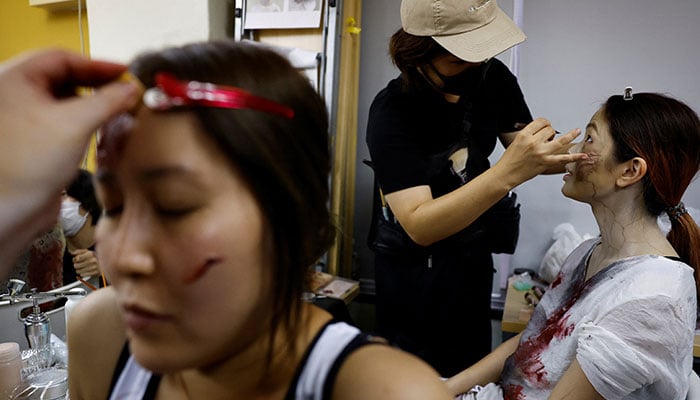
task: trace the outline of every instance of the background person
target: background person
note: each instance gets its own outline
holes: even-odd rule
[[[491,350],[491,294],[493,274],[492,252],[497,241],[513,234],[501,225],[480,217],[518,185],[543,172],[562,172],[565,163],[585,156],[581,154],[566,154],[569,142],[579,134],[576,130],[551,141],[554,130],[544,118],[533,121],[517,80],[504,64],[492,57],[525,40],[525,35],[498,7],[495,0],[442,0],[438,9],[431,0],[403,0],[401,6],[402,27],[390,39],[390,56],[402,73],[377,94],[370,108],[367,132],[367,143],[376,178],[373,220],[369,240],[375,250],[376,328],[379,334],[427,361],[444,376],[450,376],[477,361]],[[508,149],[491,169],[488,159],[499,139]]]
[[[693,361],[692,351],[696,324],[698,279],[700,263],[700,230],[683,206],[681,198],[700,167],[700,122],[695,112],[686,105],[669,97],[652,93],[630,93],[610,97],[589,121],[583,140],[575,149],[589,154],[589,159],[568,164],[562,191],[565,196],[589,204],[600,230],[600,237],[585,241],[571,253],[537,306],[525,330],[473,366],[448,380],[448,384],[456,395],[476,386],[499,381],[504,398],[535,399],[685,399]],[[673,222],[667,237],[656,220],[665,211]],[[499,390],[491,384],[488,390]]]
[[[446,386],[429,366],[411,355],[380,343],[347,324],[333,321],[329,313],[300,299],[310,267],[326,252],[335,236],[327,206],[330,164],[328,122],[325,104],[305,78],[277,53],[252,43],[226,41],[195,44],[143,55],[130,64],[132,72],[149,88],[143,102],[150,104],[105,125],[99,151],[96,189],[104,211],[97,228],[98,256],[111,286],[91,293],[74,308],[68,325],[69,375],[71,399],[117,398],[126,393],[135,398],[144,398],[339,399],[451,399]],[[206,96],[189,96],[181,89],[193,81],[206,82],[211,95],[236,100],[209,103]]]
[[[66,249],[63,256],[63,275],[64,285],[73,282],[79,277],[84,280],[91,278],[101,278],[102,274],[95,252],[95,228],[102,212],[96,197],[90,172],[84,169],[80,169],[76,178],[66,189],[66,193],[63,198],[59,220],[61,223],[66,240]],[[94,283],[104,286],[103,279],[94,279]]]

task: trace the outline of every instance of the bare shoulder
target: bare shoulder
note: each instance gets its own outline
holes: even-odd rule
[[[355,399],[408,400],[429,399],[433,400],[446,399],[453,399],[448,390],[447,386],[433,369],[423,361],[412,355],[387,345],[376,344],[364,346],[351,354],[340,369],[333,390],[333,400]]]
[[[67,325],[67,334],[69,354],[69,382],[71,398],[80,399],[86,399],[107,398],[113,370],[126,339],[122,322],[112,289],[108,287],[93,292],[77,304],[71,313]]]

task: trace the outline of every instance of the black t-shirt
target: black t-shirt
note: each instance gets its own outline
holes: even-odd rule
[[[494,59],[489,62],[482,86],[469,98],[463,95],[458,103],[448,103],[442,95],[428,86],[405,88],[400,77],[390,81],[386,88],[379,92],[371,105],[367,130],[367,142],[377,180],[385,194],[416,186],[431,185],[434,198],[444,194],[447,188],[435,187],[436,174],[445,167],[441,165],[452,150],[469,141],[469,163],[473,163],[472,172],[478,174],[489,168],[488,157],[495,147],[499,133],[515,131],[515,124],[532,122],[531,115],[515,77],[501,61]]]
[[[516,78],[501,61],[494,59],[480,67],[484,79],[472,93],[461,97],[458,103],[448,103],[442,95],[426,84],[407,87],[399,77],[391,81],[375,98],[370,108],[366,138],[377,182],[385,194],[417,186],[430,185],[434,199],[458,188],[463,183],[452,171],[448,156],[460,148],[467,147],[469,153],[466,168],[467,179],[472,179],[490,167],[488,157],[493,152],[499,134],[516,131],[515,124],[532,122],[532,117]],[[375,211],[379,209],[375,203]]]

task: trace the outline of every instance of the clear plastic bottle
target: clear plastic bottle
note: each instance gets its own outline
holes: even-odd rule
[[[7,342],[5,343],[0,343],[0,398],[7,399],[12,395],[14,390],[21,384],[21,375],[22,363],[20,355],[20,347],[18,343],[14,342]]]

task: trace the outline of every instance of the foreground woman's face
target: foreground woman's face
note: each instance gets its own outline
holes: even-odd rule
[[[262,213],[249,188],[211,138],[204,133],[193,115],[188,112],[157,113],[142,108],[133,120],[133,125],[105,132],[100,148],[100,161],[97,173],[97,190],[105,212],[97,231],[98,254],[102,265],[116,291],[118,304],[123,314],[132,352],[140,363],[151,370],[162,372],[211,364],[244,349],[260,336],[270,309],[270,247]]]

